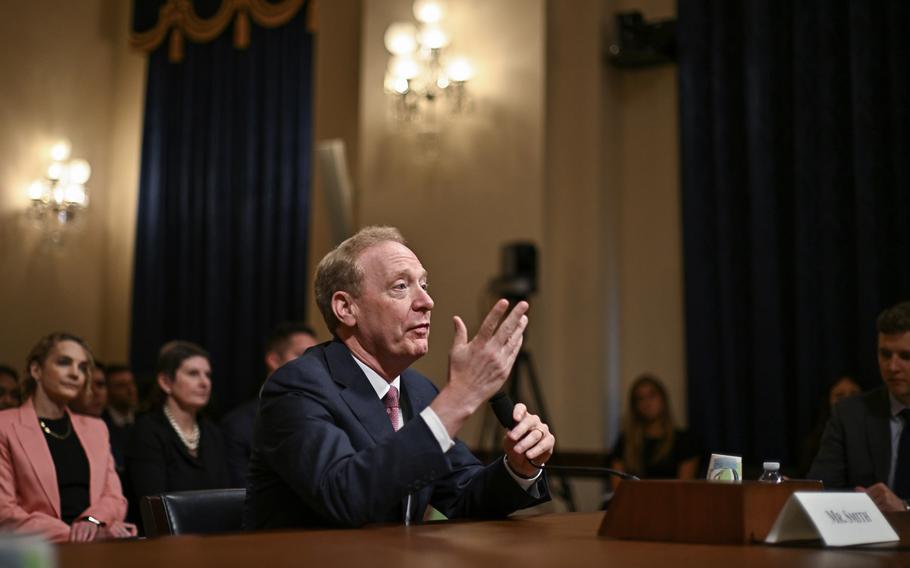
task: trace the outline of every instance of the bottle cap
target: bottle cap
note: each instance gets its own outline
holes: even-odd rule
[[[779,470],[780,466],[780,462],[763,462],[763,469],[768,470]]]

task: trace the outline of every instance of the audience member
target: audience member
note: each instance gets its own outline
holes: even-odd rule
[[[247,470],[252,446],[253,431],[258,403],[258,396],[234,409],[223,418],[220,425],[225,441],[230,482],[234,487],[245,487]],[[268,377],[284,364],[297,358],[317,342],[313,330],[304,324],[296,323],[284,323],[277,326],[270,334],[266,341],[264,358]]]
[[[135,420],[135,414],[138,404],[137,388],[133,374],[128,366],[121,364],[113,364],[108,366],[106,370],[108,391],[108,405],[106,415],[109,426],[114,426],[123,429],[132,426]]]
[[[645,478],[664,478],[695,479],[699,466],[699,452],[691,435],[685,430],[676,428],[672,415],[666,389],[657,377],[645,373],[636,379],[629,392],[628,406],[624,419],[622,432],[613,450],[611,467]]]
[[[133,374],[129,367],[123,364],[112,364],[106,367],[107,389],[107,407],[102,414],[102,418],[108,426],[110,434],[112,452],[114,456],[116,468],[122,480],[125,480],[125,451],[135,419],[135,415],[138,405],[137,389]]]
[[[884,310],[877,319],[879,371],[885,385],[860,395],[844,399],[833,408],[816,457],[807,475],[811,478],[822,480],[826,488],[839,489],[852,488],[865,491],[883,512],[910,510],[910,379],[910,302],[903,302]]]
[[[76,397],[68,406],[71,410],[80,414],[101,418],[106,407],[108,398],[107,383],[103,364],[95,360],[91,375],[91,379],[87,388],[83,389],[81,395]]]
[[[455,436],[468,418],[502,387],[517,356],[527,322],[528,303],[520,301],[507,316],[508,301],[497,302],[470,343],[464,321],[455,316],[455,338],[449,354],[448,384],[440,391],[427,379],[409,367],[427,352],[433,301],[427,291],[427,273],[396,228],[368,226],[327,254],[318,265],[315,284],[316,301],[335,340],[311,348],[301,357],[279,368],[263,385],[251,459],[244,523],[249,529],[300,526],[360,526],[366,523],[420,521],[429,503],[449,518],[502,516],[549,499],[545,477],[529,460],[546,463],[556,442],[546,425],[519,403],[512,412],[516,423],[503,440],[505,456],[484,467]]]
[[[67,406],[86,389],[92,366],[92,354],[82,339],[68,333],[55,333],[42,338],[28,354],[26,372],[21,388],[26,401],[19,407],[0,412],[0,528],[25,533],[38,533],[56,542],[67,541],[79,542],[136,535],[136,526],[122,522],[128,509],[115,471],[104,423],[97,418],[70,413]]]
[[[141,497],[176,491],[221,488],[229,486],[223,440],[217,427],[199,414],[209,402],[211,393],[211,370],[208,353],[198,345],[183,341],[172,341],[163,346],[158,357],[154,410],[139,417],[132,430],[126,452],[127,474],[129,482],[133,518],[138,519],[136,508]]]
[[[11,367],[4,365],[0,365],[0,410],[17,407],[20,403],[20,397],[18,381],[18,376],[15,370]]]
[[[858,383],[851,377],[846,375],[837,378],[829,383],[826,389],[817,414],[815,426],[812,431],[803,442],[801,452],[798,475],[805,476],[818,452],[822,436],[834,406],[843,399],[861,394],[862,390]]]

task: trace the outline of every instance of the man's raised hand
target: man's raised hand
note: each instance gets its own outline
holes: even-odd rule
[[[467,329],[461,317],[454,316],[455,335],[449,355],[448,384],[432,404],[433,409],[446,427],[450,435],[454,435],[477,408],[499,390],[508,377],[522,344],[523,333],[528,323],[527,312],[530,306],[524,301],[518,302],[509,313],[509,301],[501,299],[493,307],[484,319],[474,338],[468,341]]]

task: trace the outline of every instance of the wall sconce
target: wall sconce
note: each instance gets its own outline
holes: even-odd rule
[[[36,226],[40,228],[50,242],[56,245],[62,245],[65,233],[71,229],[87,207],[88,201],[85,184],[91,176],[91,167],[85,159],[70,159],[71,147],[69,141],[63,140],[53,145],[50,151],[51,162],[47,169],[45,177],[32,182],[28,188],[27,194],[32,203],[27,216]]]
[[[397,22],[390,25],[384,35],[385,46],[391,55],[384,81],[385,90],[392,98],[397,118],[402,122],[418,121],[429,115],[428,120],[433,120],[436,106],[442,98],[447,101],[449,111],[455,115],[469,108],[469,99],[466,84],[474,76],[474,69],[468,58],[449,54],[446,50],[450,43],[450,36],[442,24],[445,13],[445,4],[440,0],[416,0],[412,9],[420,27],[410,22]]]

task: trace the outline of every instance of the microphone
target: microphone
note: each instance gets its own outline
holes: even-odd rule
[[[546,469],[557,471],[562,471],[567,473],[588,474],[600,475],[605,474],[619,477],[624,480],[640,480],[637,476],[611,468],[599,467],[548,466],[545,464],[538,464],[529,459],[529,463],[534,467],[538,469]],[[514,409],[515,404],[505,392],[500,391],[493,396],[489,402],[495,415],[502,426],[510,431],[516,424],[512,414]]]

